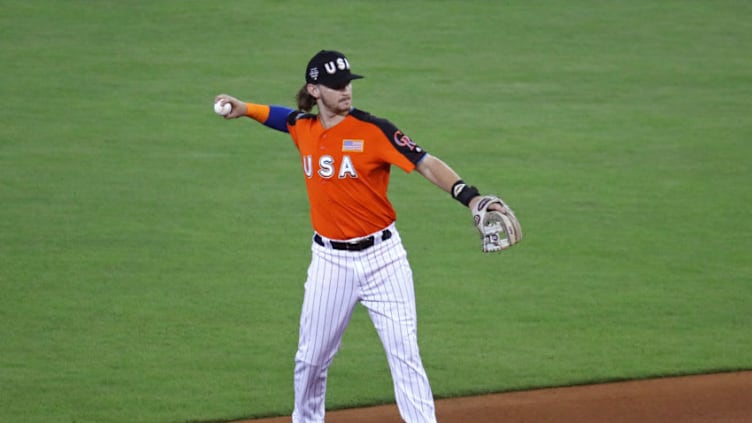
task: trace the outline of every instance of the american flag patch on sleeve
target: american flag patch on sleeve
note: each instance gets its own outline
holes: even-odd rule
[[[342,144],[342,152],[363,152],[364,145],[364,141],[362,140],[343,139]]]

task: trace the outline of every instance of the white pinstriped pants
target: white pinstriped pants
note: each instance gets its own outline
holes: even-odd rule
[[[325,398],[328,369],[341,343],[342,337],[358,302],[365,306],[376,329],[386,353],[393,380],[396,400],[402,418],[409,423],[436,423],[433,395],[419,353],[417,338],[417,320],[412,273],[399,235],[393,225],[388,228],[394,235],[381,243],[381,231],[375,234],[377,244],[363,251],[346,251],[336,250],[312,243],[312,259],[308,272],[300,322],[300,330],[294,378],[295,406],[292,418],[293,423],[324,423]]]

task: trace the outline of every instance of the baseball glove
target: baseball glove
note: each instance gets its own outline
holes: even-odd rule
[[[498,197],[491,195],[484,195],[477,201],[472,210],[474,223],[481,235],[483,253],[501,251],[512,246],[521,241],[523,236],[519,222],[511,209]],[[498,204],[502,206],[504,211],[489,210],[489,207],[494,204]]]

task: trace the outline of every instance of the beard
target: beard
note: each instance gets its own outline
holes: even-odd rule
[[[330,112],[336,114],[348,114],[352,106],[352,102],[351,98],[343,98],[338,96],[334,99],[323,96],[320,100],[323,106]]]

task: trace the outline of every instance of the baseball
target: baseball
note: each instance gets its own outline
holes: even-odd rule
[[[214,104],[214,112],[222,116],[225,116],[231,112],[232,108],[231,104],[229,103],[224,103],[224,104],[220,101],[219,101]]]

